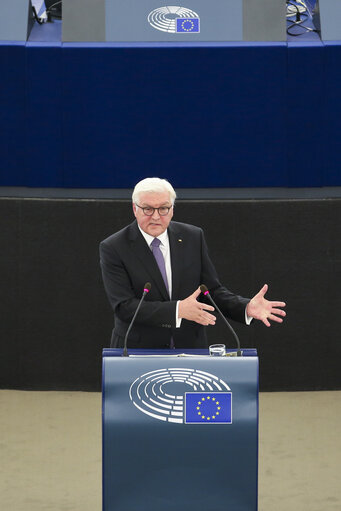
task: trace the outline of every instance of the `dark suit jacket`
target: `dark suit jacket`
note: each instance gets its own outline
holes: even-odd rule
[[[128,346],[132,348],[166,348],[170,346],[171,335],[176,348],[207,347],[207,340],[205,327],[194,322],[183,320],[180,328],[176,328],[176,302],[186,298],[194,292],[200,284],[205,284],[223,313],[232,319],[245,323],[245,307],[249,300],[234,294],[220,284],[216,271],[209,257],[207,247],[202,229],[191,225],[171,221],[168,230],[172,270],[172,299],[170,299],[155,259],[140,231],[136,221],[100,243],[100,261],[105,289],[114,312],[115,325],[110,347],[122,347],[125,334],[142,295],[145,282],[151,282],[151,290],[146,296],[129,335]],[[202,294],[200,300],[205,301]]]

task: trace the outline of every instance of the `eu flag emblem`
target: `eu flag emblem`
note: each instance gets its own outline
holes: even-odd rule
[[[232,392],[221,392],[217,393],[211,392],[204,392],[200,393],[196,392],[190,392],[185,394],[185,423],[217,423],[232,424]]]
[[[198,18],[176,18],[176,32],[179,33],[199,33],[200,31],[200,19]]]

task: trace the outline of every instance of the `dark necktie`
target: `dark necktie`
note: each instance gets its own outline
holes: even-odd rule
[[[151,244],[152,250],[152,252],[155,258],[159,268],[165,284],[166,289],[169,295],[169,289],[168,282],[165,265],[165,261],[162,253],[160,247],[161,242],[158,238],[154,238],[154,239]],[[170,344],[170,348],[174,350],[174,342],[173,337],[171,337]]]
[[[152,252],[155,258],[159,268],[166,287],[166,289],[169,295],[169,289],[168,282],[165,265],[165,261],[162,253],[160,247],[161,242],[158,238],[154,238],[154,239],[151,244],[152,250]]]

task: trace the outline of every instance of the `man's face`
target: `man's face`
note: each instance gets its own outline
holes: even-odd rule
[[[160,235],[167,229],[173,214],[173,209],[171,201],[170,202],[169,192],[156,193],[152,192],[146,192],[140,194],[138,205],[140,206],[139,208],[133,203],[133,208],[134,214],[141,229],[148,234],[154,237],[158,237]],[[171,207],[171,208],[166,216],[161,216],[156,209],[151,216],[146,216],[141,208],[142,207],[158,208],[164,206]]]

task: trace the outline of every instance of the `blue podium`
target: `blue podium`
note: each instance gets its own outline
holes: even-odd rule
[[[256,350],[243,350],[243,356],[210,357],[206,350],[193,350],[189,352],[157,350],[131,350],[128,357],[121,357],[122,349],[108,349],[103,351],[103,511],[257,511],[258,444],[258,360]]]

